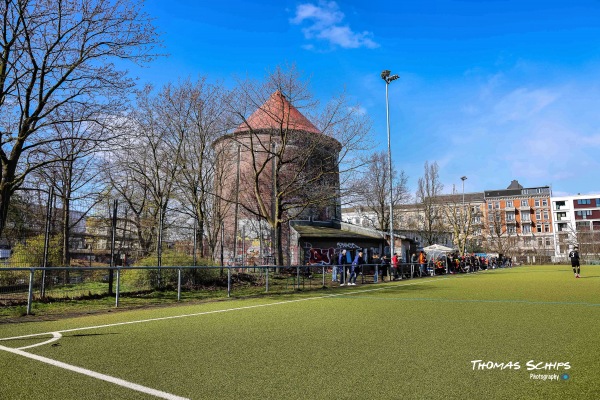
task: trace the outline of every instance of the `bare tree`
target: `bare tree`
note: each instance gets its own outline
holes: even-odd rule
[[[125,0],[68,0],[46,1],[5,0],[0,3],[0,91],[0,234],[4,227],[11,197],[31,172],[55,161],[39,149],[50,142],[63,141],[66,137],[56,137],[52,125],[63,122],[61,110],[68,105],[79,105],[75,122],[94,120],[98,115],[119,113],[134,82],[113,64],[114,60],[150,61],[153,47],[157,44],[157,36],[148,16],[142,12],[140,2]]]
[[[462,201],[463,197],[457,194],[442,196],[444,219],[448,229],[452,234],[454,241],[454,245],[464,254],[466,251],[468,241],[474,237],[477,231],[481,229],[481,224],[477,222],[475,217],[479,218],[478,215],[480,210],[478,205],[469,201],[465,202]]]
[[[515,246],[518,238],[515,232],[509,229],[505,219],[505,213],[499,208],[488,209],[487,217],[488,219],[487,224],[486,247],[488,251],[506,255],[512,255],[512,250]]]
[[[88,214],[103,198],[102,193],[105,188],[99,176],[100,160],[96,155],[111,137],[106,133],[109,123],[97,124],[93,122],[82,122],[73,117],[70,121],[64,117],[64,121],[51,126],[55,131],[55,137],[64,139],[47,143],[47,146],[40,146],[50,158],[56,161],[45,168],[34,171],[33,176],[37,176],[45,182],[47,187],[54,187],[54,193],[59,200],[58,205],[61,209],[62,265],[70,265],[70,246],[71,230],[83,221]],[[71,208],[74,203],[84,206],[78,208],[76,212]]]
[[[373,215],[374,219],[370,221],[373,228],[386,232],[389,231],[390,220],[389,215],[390,193],[390,182],[387,153],[383,152],[378,152],[370,155],[366,162],[367,168],[366,170],[354,185],[354,190],[355,194],[353,198],[354,203],[364,208],[367,213]],[[411,198],[407,186],[408,177],[403,170],[398,173],[395,168],[392,171],[393,190],[392,195],[392,208],[395,209],[397,205],[405,203]],[[395,212],[394,221],[399,222]]]
[[[239,127],[237,131],[220,140],[221,144],[232,140],[240,145],[244,160],[244,177],[241,181],[239,201],[247,217],[256,217],[267,222],[273,230],[276,249],[276,262],[283,264],[282,228],[288,221],[304,215],[320,219],[341,218],[340,195],[340,180],[356,166],[355,152],[365,146],[365,139],[370,130],[370,121],[357,106],[350,106],[344,96],[334,98],[321,108],[308,89],[308,82],[302,80],[300,74],[295,67],[285,70],[278,68],[269,74],[263,84],[250,81],[239,82],[237,96],[230,106],[230,110]],[[257,110],[262,114],[258,126],[247,118]],[[309,120],[297,125],[295,110],[300,110]],[[229,158],[235,160],[235,146],[231,146]]]
[[[416,196],[417,203],[421,209],[418,224],[418,230],[421,237],[425,240],[427,245],[435,244],[436,240],[445,229],[445,225],[443,222],[443,207],[438,196],[442,195],[443,185],[439,179],[439,168],[436,162],[430,165],[427,160],[424,165],[424,173],[423,177],[419,178]]]
[[[208,84],[205,77],[193,82],[187,80],[180,83],[168,94],[171,105],[168,113],[175,128],[182,132],[184,145],[182,149],[181,168],[175,178],[177,199],[183,212],[191,217],[196,222],[197,230],[195,234],[200,245],[200,254],[204,257],[204,238],[207,242],[210,258],[214,257],[221,230],[221,216],[225,211],[221,209],[230,203],[220,200],[214,191],[215,181],[219,181],[223,171],[217,171],[216,151],[212,144],[216,138],[226,132],[228,124],[225,102],[230,94],[221,84]]]
[[[166,220],[168,207],[174,196],[176,178],[183,168],[183,151],[185,144],[186,129],[178,121],[179,114],[173,108],[189,107],[189,104],[172,103],[172,85],[167,85],[156,95],[152,95],[152,87],[148,86],[138,93],[136,108],[130,117],[131,122],[128,135],[123,137],[120,148],[112,152],[110,166],[106,169],[112,190],[116,192],[120,198],[124,199],[132,216],[131,222],[135,228],[140,248],[146,253],[150,252],[153,246],[159,244],[161,228]]]

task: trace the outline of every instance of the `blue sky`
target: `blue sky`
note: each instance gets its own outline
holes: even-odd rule
[[[462,190],[460,177],[466,174],[465,192],[505,188],[516,178],[525,187],[551,185],[554,195],[600,192],[600,1],[405,1],[389,2],[359,1],[244,1],[146,0],[145,9],[155,20],[169,55],[142,69],[129,68],[143,83],[150,82],[159,85],[185,77],[207,76],[211,81],[231,81],[233,76],[248,76],[259,79],[276,66],[293,63],[310,78],[313,93],[323,102],[345,89],[353,101],[358,102],[373,120],[373,135],[383,151],[387,145],[385,114],[385,85],[379,74],[385,68],[402,76],[389,87],[393,163],[408,174],[410,189],[414,192],[425,161],[438,162],[445,191]]]

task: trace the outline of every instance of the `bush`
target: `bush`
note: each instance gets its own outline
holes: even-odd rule
[[[23,243],[19,243],[14,246],[13,251],[9,260],[9,264],[20,267],[39,267],[43,265],[44,251],[44,235],[39,235],[28,239]],[[58,266],[61,264],[62,252],[62,244],[59,236],[52,236],[49,241],[48,258],[48,266]]]
[[[177,268],[168,268],[166,267],[193,266],[193,257],[189,255],[171,250],[167,250],[162,253],[161,262],[163,269],[160,270],[161,287],[168,288],[173,288],[177,286],[178,272]],[[205,284],[214,284],[218,279],[218,270],[214,269],[184,269],[182,272],[182,286],[194,287]],[[158,269],[130,270],[123,275],[124,283],[134,285],[138,287],[159,287],[158,283],[159,273]],[[156,267],[158,263],[157,255],[154,253],[140,260],[133,266]],[[196,266],[207,266],[212,265],[212,261],[208,259],[197,259]]]

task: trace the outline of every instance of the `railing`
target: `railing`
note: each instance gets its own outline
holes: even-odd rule
[[[27,307],[23,314],[31,314],[34,303],[38,304],[63,301],[72,303],[99,300],[106,307],[106,299],[114,299],[114,307],[119,307],[124,299],[130,304],[146,304],[156,300],[172,300],[229,297],[234,293],[241,296],[265,293],[283,293],[296,290],[310,290],[336,286],[348,282],[350,266],[346,266],[346,273],[338,273],[338,281],[333,283],[333,268],[329,265],[309,265],[307,266],[239,266],[223,267],[219,266],[117,267],[62,267],[0,268],[0,304],[12,306]],[[361,284],[379,283],[386,278],[391,279],[392,267],[384,268],[380,265],[365,264],[356,268],[357,282]],[[411,264],[402,264],[400,279],[412,277]]]

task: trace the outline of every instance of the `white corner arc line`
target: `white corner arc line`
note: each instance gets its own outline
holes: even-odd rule
[[[40,346],[54,342],[60,339],[62,336],[60,332],[52,332],[53,337],[50,339],[46,341],[31,345],[22,347],[19,347],[18,350],[23,350]]]
[[[0,350],[2,350],[38,361],[74,372],[85,375],[108,382],[136,391],[148,394],[157,397],[169,400],[189,400],[189,399],[165,392],[130,382],[114,377],[58,361],[10,347],[0,346]]]
[[[409,283],[363,290],[348,291],[322,296],[313,297],[248,306],[217,310],[188,314],[142,320],[130,321],[118,323],[70,329],[58,331],[25,335],[7,338],[0,338],[0,341],[16,340],[26,338],[42,336],[52,334],[53,338],[37,344],[20,348],[11,348],[0,345],[0,349],[9,352],[88,376],[112,383],[134,390],[169,400],[189,400],[189,399],[147,387],[93,371],[23,351],[26,348],[36,347],[56,341],[62,337],[61,333],[103,328],[110,327],[181,318],[236,311],[294,303],[311,300],[315,300],[382,290],[392,287],[416,285],[423,282],[412,282]],[[433,280],[427,280],[430,282],[449,279],[446,277]]]

